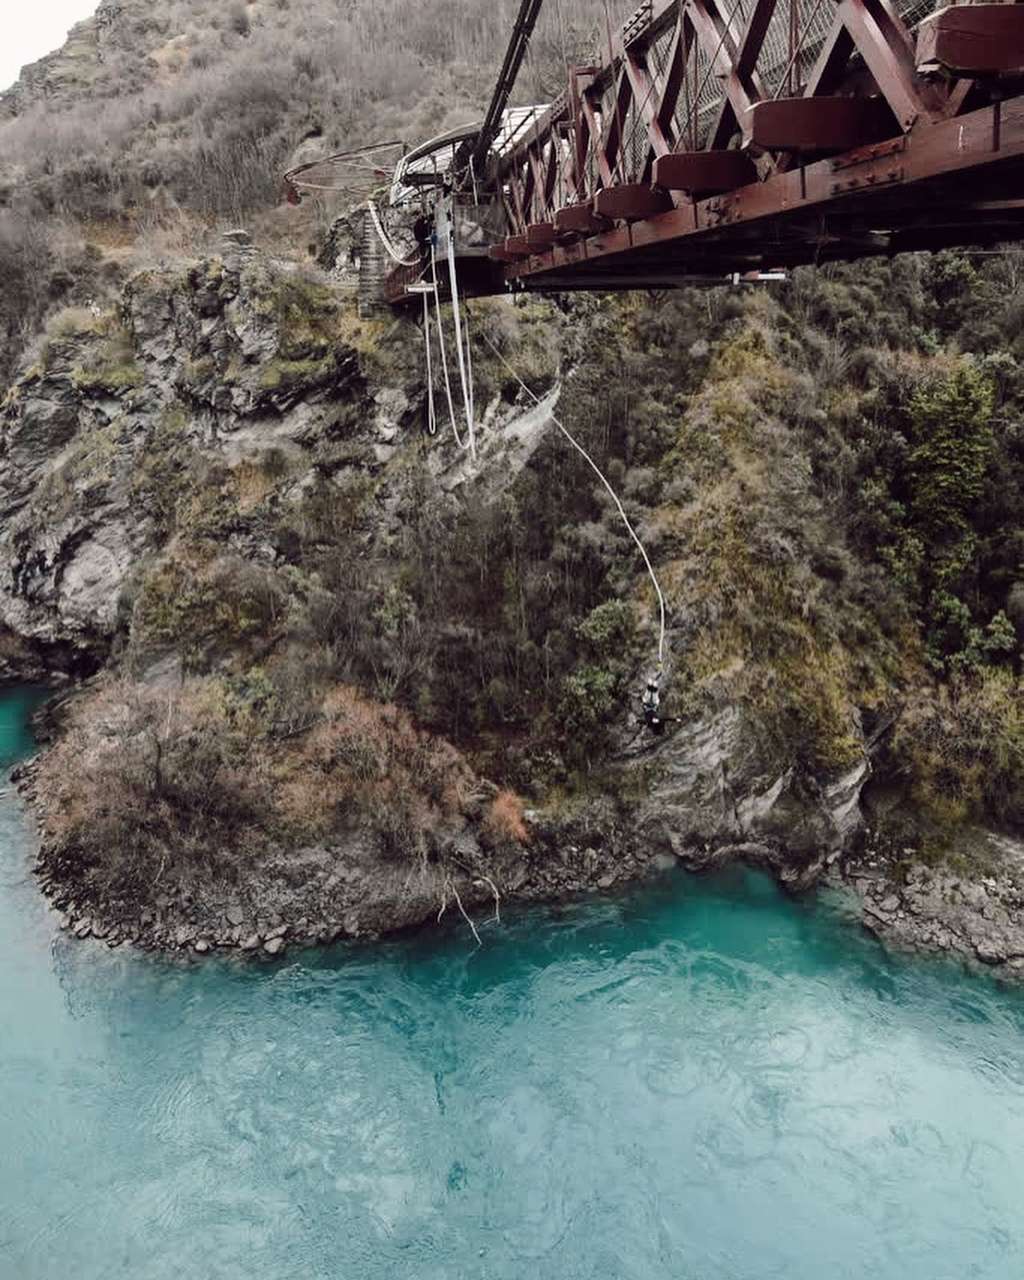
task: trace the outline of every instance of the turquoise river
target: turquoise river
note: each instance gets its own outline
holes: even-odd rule
[[[460,929],[377,945],[289,955],[274,963],[174,963],[69,939],[58,931],[27,873],[32,833],[11,788],[0,799],[0,1280],[219,1278],[389,1280],[626,1280],[1016,1280],[1024,1275],[1024,997],[944,964],[889,958],[831,900],[790,901],[763,876],[738,870],[709,880],[673,874],[625,897],[515,914],[485,932],[481,950]],[[24,722],[32,695],[9,691],[0,702],[2,769],[32,748]]]

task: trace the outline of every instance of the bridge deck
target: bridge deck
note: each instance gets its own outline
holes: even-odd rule
[[[663,286],[750,270],[1020,238],[1024,219],[1024,4],[975,4],[932,10],[931,0],[841,0],[826,7],[813,0],[718,0],[651,0],[613,36],[604,66],[571,69],[567,91],[494,155],[486,183],[507,235],[492,248],[493,267],[466,267],[466,291],[593,289]],[[387,285],[391,301],[403,301],[407,281],[394,274]]]
[[[569,243],[505,266],[504,277],[512,285],[558,288],[562,282],[595,288],[616,277],[668,284],[672,275],[690,276],[799,265],[914,250],[927,250],[1021,238],[1024,220],[1024,99],[1014,99],[907,135],[773,175],[768,179]]]

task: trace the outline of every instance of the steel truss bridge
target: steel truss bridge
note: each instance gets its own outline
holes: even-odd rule
[[[1024,219],[1024,4],[961,4],[936,8],[932,0],[651,0],[609,37],[601,64],[570,67],[564,92],[545,107],[509,112],[506,104],[541,0],[525,0],[485,123],[415,152],[403,180],[431,188],[475,228],[474,244],[453,236],[461,289],[475,295],[521,289],[550,291],[670,287],[693,280],[867,256],[1020,239]],[[423,258],[388,275],[384,294],[395,305],[414,298],[425,270]]]

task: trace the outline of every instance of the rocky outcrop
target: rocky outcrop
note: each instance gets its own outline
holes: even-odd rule
[[[73,312],[59,318],[38,363],[13,386],[0,415],[0,622],[38,649],[65,650],[88,665],[103,657],[117,629],[122,592],[134,568],[161,549],[166,534],[157,508],[167,496],[145,486],[146,462],[162,457],[171,470],[162,480],[172,487],[174,459],[188,451],[231,466],[268,448],[293,446],[309,468],[316,464],[316,446],[338,425],[334,397],[341,394],[356,413],[365,389],[357,355],[329,327],[334,301],[258,256],[237,253],[227,260],[210,259],[182,273],[144,272],[129,280],[118,316]]]
[[[94,13],[71,27],[64,43],[60,48],[23,67],[16,83],[0,93],[0,118],[17,116],[42,102],[70,102],[104,86],[104,60],[109,46],[117,41],[124,5],[121,0],[100,0]]]
[[[470,931],[511,901],[550,901],[623,886],[674,867],[676,859],[653,848],[607,801],[586,803],[572,818],[553,819],[540,813],[528,814],[528,837],[522,842],[478,840],[480,818],[497,789],[484,782],[468,809],[469,825],[450,834],[440,857],[413,867],[383,859],[374,841],[354,833],[344,840],[289,850],[277,857],[250,865],[243,882],[175,883],[143,903],[130,894],[98,894],[82,877],[81,868],[46,836],[48,797],[39,793],[39,759],[17,766],[10,777],[38,817],[44,835],[33,867],[41,888],[57,913],[59,927],[80,940],[92,939],[114,949],[123,944],[192,956],[235,952],[255,958],[276,957],[291,948],[323,945],[339,940],[367,940],[439,919],[448,911]]]
[[[0,94],[0,116],[16,116],[38,102],[57,97],[71,96],[87,88],[95,77],[102,63],[102,41],[105,28],[116,19],[117,5],[102,5],[96,15],[74,25],[70,30],[64,44],[60,49],[25,67],[15,85]]]
[[[649,746],[635,767],[643,769],[651,784],[637,814],[641,826],[651,840],[670,850],[686,865],[697,870],[736,857],[773,866],[783,883],[797,890],[815,882],[829,862],[844,850],[861,823],[860,794],[871,769],[866,747],[856,765],[836,776],[818,776],[780,759],[778,751],[764,737],[761,727],[738,704],[727,704],[711,716],[679,726],[661,745]]]
[[[918,849],[902,849],[896,858],[867,847],[866,851],[836,868],[836,880],[852,888],[861,902],[864,925],[891,945],[910,949],[940,951],[961,955],[1009,975],[1024,976],[1024,842],[998,833],[978,829],[960,834],[956,849],[961,865],[987,869],[987,874],[968,874],[945,861],[928,865],[915,861]]]
[[[64,652],[75,670],[101,662],[125,616],[125,596],[136,570],[161,553],[174,520],[171,506],[187,497],[188,474],[202,460],[228,477],[238,468],[261,466],[268,458],[290,478],[282,500],[297,503],[320,476],[340,486],[349,478],[377,477],[379,519],[368,535],[382,545],[402,532],[397,493],[409,479],[402,465],[403,450],[421,439],[425,403],[417,331],[411,343],[391,342],[386,377],[367,378],[365,356],[343,336],[337,298],[326,288],[251,248],[246,238],[233,241],[223,258],[206,259],[182,271],[143,271],[128,280],[116,315],[73,310],[58,316],[37,363],[14,384],[0,412],[0,622],[39,651]],[[491,500],[526,465],[546,431],[557,387],[536,407],[521,411],[498,397],[480,412],[478,461],[440,439],[421,462],[443,494],[472,485]],[[237,518],[220,530],[236,553],[263,561],[276,558],[265,528]]]

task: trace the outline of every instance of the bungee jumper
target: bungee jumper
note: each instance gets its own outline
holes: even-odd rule
[[[647,682],[641,697],[641,711],[645,725],[652,733],[659,735],[663,732],[665,723],[660,714],[660,694],[658,680],[652,677]]]

